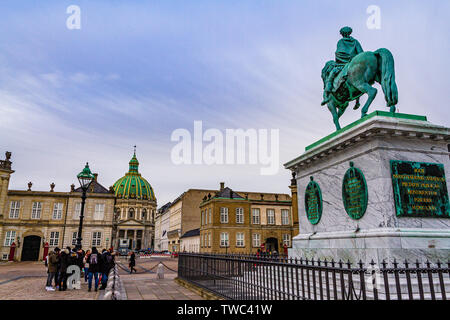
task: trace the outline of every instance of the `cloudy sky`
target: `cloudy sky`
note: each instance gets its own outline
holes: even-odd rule
[[[0,152],[11,151],[14,173],[10,183],[11,189],[26,189],[27,182],[32,181],[34,190],[48,190],[51,182],[56,184],[56,191],[68,191],[86,160],[106,188],[126,173],[135,143],[142,175],[153,185],[160,206],[189,188],[217,188],[220,181],[237,190],[289,193],[290,173],[281,165],[300,155],[307,145],[334,131],[330,113],[320,103],[322,96],[321,69],[326,61],[333,58],[340,27],[348,24],[366,52],[386,47],[394,54],[400,112],[425,115],[436,124],[449,125],[448,104],[450,1],[299,1],[229,0],[157,1],[131,0],[85,1],[79,0],[25,1],[1,1],[0,9]],[[176,143],[169,140],[174,129],[183,128],[193,132],[194,120],[202,120],[204,129],[280,129],[280,166],[277,175],[265,176],[260,174],[261,165],[175,165],[171,160],[171,151]],[[66,27],[67,7],[73,4],[81,7],[81,30],[71,30]],[[366,12],[369,5],[378,5],[381,10],[381,29],[369,29],[366,22],[370,15]],[[387,110],[380,90],[370,110]],[[359,113],[349,109],[340,122],[345,125],[359,118]]]

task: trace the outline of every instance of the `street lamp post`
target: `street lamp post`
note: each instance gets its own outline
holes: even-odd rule
[[[94,175],[90,171],[88,163],[86,163],[86,165],[84,169],[77,175],[77,177],[81,186],[82,192],[82,197],[81,195],[82,200],[81,207],[80,217],[78,233],[76,248],[77,250],[81,249],[82,245],[81,240],[82,242],[82,230],[84,214],[84,209],[86,197],[86,194],[89,187],[94,179]]]

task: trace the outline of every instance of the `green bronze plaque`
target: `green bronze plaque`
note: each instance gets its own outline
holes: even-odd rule
[[[348,215],[353,219],[360,219],[364,214],[367,208],[368,196],[367,185],[362,171],[354,166],[353,162],[350,162],[350,168],[346,172],[343,179],[342,188],[342,197],[345,209]]]
[[[311,224],[315,225],[319,222],[321,218],[323,205],[322,204],[322,198],[320,186],[314,181],[312,175],[305,191],[305,205],[306,215]]]
[[[392,160],[391,159],[390,163],[396,213],[397,217],[431,217],[450,218],[450,209],[448,192],[443,164]]]

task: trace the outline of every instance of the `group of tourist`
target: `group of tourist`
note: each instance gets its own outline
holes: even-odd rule
[[[84,281],[88,283],[88,291],[91,291],[92,287],[92,281],[94,278],[94,287],[97,292],[100,282],[101,284],[100,290],[104,290],[106,288],[109,271],[114,267],[114,260],[115,254],[112,249],[107,250],[103,249],[101,253],[94,247],[90,250],[85,251],[81,249],[72,248],[68,247],[62,250],[57,247],[49,253],[46,260],[47,270],[48,274],[46,286],[46,291],[54,291],[56,290],[63,291],[67,290],[67,281],[69,277],[73,272],[68,273],[68,268],[72,265],[77,266],[80,270],[80,276],[84,276]],[[52,283],[54,279],[55,286],[53,288]]]

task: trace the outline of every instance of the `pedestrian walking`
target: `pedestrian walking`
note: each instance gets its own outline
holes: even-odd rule
[[[133,272],[134,269],[135,273],[137,272],[135,268],[134,267],[136,264],[135,258],[135,254],[134,251],[131,251],[130,260],[129,262],[130,274]]]
[[[92,278],[94,278],[95,282],[95,291],[99,290],[98,289],[98,283],[99,263],[99,258],[100,260],[99,254],[96,247],[92,247],[92,252],[89,256],[88,261],[89,265],[88,272],[88,291],[91,291],[92,285]]]
[[[47,259],[48,271],[47,269],[48,274],[46,286],[46,290],[49,291],[55,291],[55,290],[52,286],[52,282],[54,278],[55,286],[56,288],[57,284],[57,279],[59,256],[60,249],[57,246],[54,250],[50,251],[50,252],[47,257]]]

